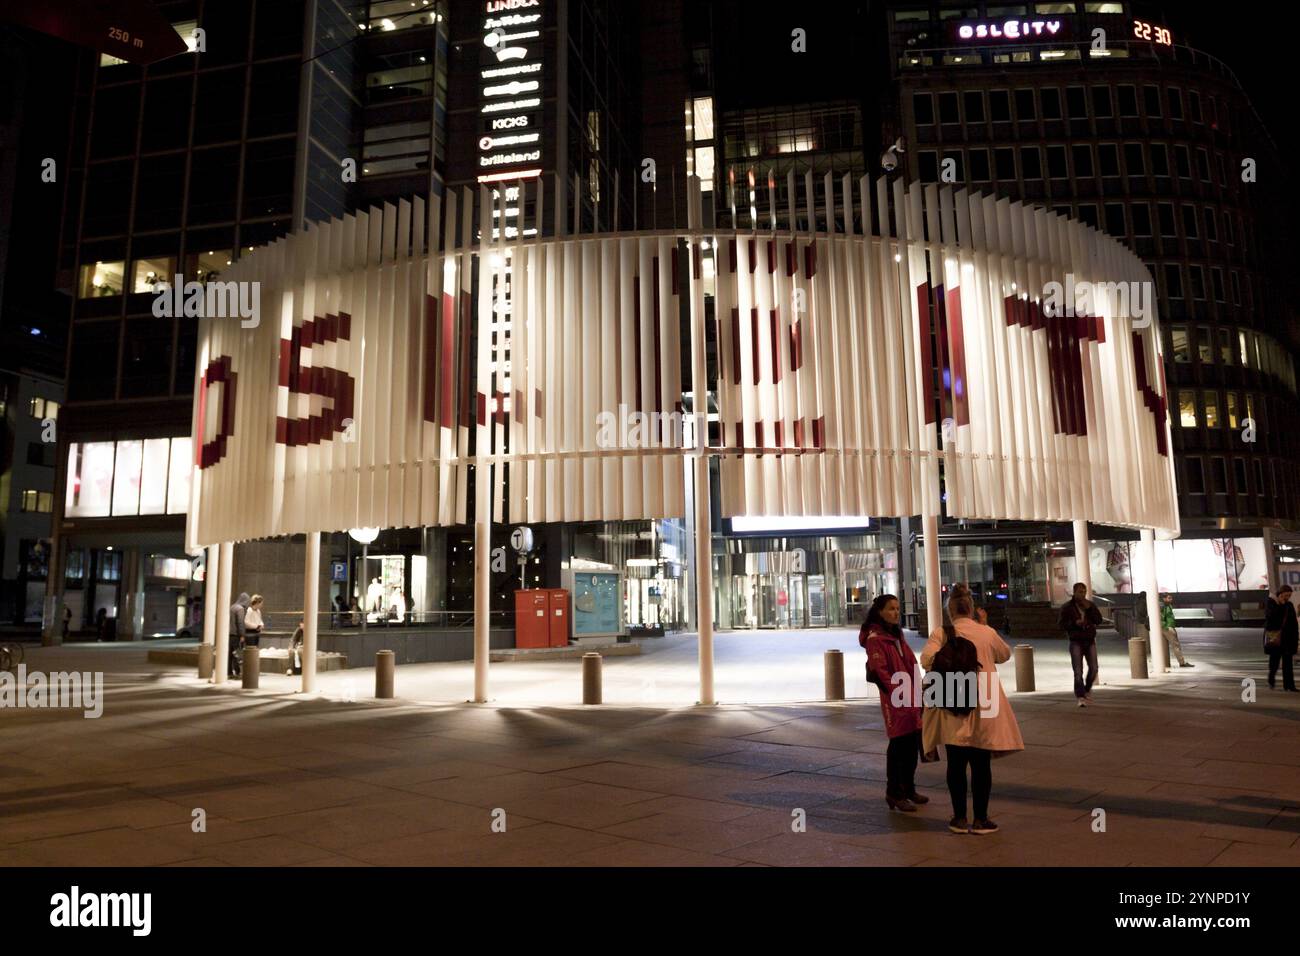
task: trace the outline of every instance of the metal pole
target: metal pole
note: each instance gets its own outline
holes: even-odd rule
[[[1084,520],[1073,520],[1074,548],[1076,562],[1076,577],[1075,581],[1084,583],[1087,587],[1089,595],[1093,590],[1090,565],[1088,521]]]
[[[1147,613],[1149,625],[1150,645],[1154,663],[1165,659],[1166,654],[1164,637],[1160,624],[1160,611],[1153,529],[1143,528],[1141,532],[1141,544],[1147,571],[1146,580],[1142,583],[1146,594]]]
[[[490,484],[490,466],[480,458],[475,470],[474,619],[474,703],[485,703],[488,699],[488,673],[490,638],[490,567],[491,563]]]
[[[217,610],[219,616],[215,623],[215,655],[213,681],[216,684],[224,683],[228,677],[230,630],[230,614],[232,582],[233,542],[221,542],[218,547],[220,553],[219,560]]]
[[[358,602],[362,609],[361,620],[361,629],[363,633],[366,631],[369,608],[368,589],[369,583],[368,560],[368,543],[363,543],[361,563],[361,597]]]
[[[943,610],[939,547],[939,516],[935,515],[922,515],[923,527],[923,543],[925,562],[925,583],[927,607],[927,632],[931,632],[943,624]]]
[[[695,530],[699,676],[700,683],[699,704],[706,706],[716,705],[714,685],[714,620],[711,531],[711,494],[708,457],[701,453],[695,460]]]
[[[316,689],[317,646],[319,591],[319,565],[321,541],[321,533],[317,531],[307,533],[304,573],[304,590],[302,668],[302,693],[313,693]]]

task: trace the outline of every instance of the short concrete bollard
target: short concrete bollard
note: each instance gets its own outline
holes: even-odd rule
[[[213,644],[201,643],[198,649],[198,678],[202,680],[208,680],[212,678],[215,664],[215,648]]]
[[[1129,649],[1131,677],[1135,679],[1148,679],[1147,656],[1147,639],[1140,637],[1136,637],[1129,640]]]
[[[825,700],[830,701],[845,701],[845,682],[843,652],[838,649],[831,649],[824,652],[824,668]]]
[[[242,685],[244,689],[258,689],[260,676],[260,657],[259,648],[255,646],[248,646],[244,648],[242,659]]]
[[[1034,649],[1032,645],[1019,644],[1014,648],[1016,683],[1016,692],[1034,692],[1036,688],[1034,665]]]
[[[375,698],[380,699],[390,699],[394,698],[395,676],[395,653],[391,650],[381,650],[376,652],[376,677]]]
[[[583,654],[582,663],[583,689],[583,705],[598,705],[602,703],[602,656],[594,651]]]

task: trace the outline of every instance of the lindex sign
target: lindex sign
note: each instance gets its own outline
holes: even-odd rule
[[[536,177],[541,174],[544,94],[543,15],[541,0],[485,0],[480,59],[480,113],[482,120],[478,157],[479,181],[486,183]],[[506,210],[507,217],[518,220],[518,207],[513,205]],[[515,223],[506,222],[507,234],[512,236]]]

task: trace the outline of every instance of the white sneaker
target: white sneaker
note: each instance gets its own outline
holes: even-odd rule
[[[1082,708],[1086,707],[1086,698],[1078,698],[1078,708]]]

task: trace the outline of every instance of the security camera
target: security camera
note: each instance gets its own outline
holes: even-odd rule
[[[891,149],[882,155],[881,162],[883,169],[887,172],[892,172],[898,167],[898,160],[896,155]]]

